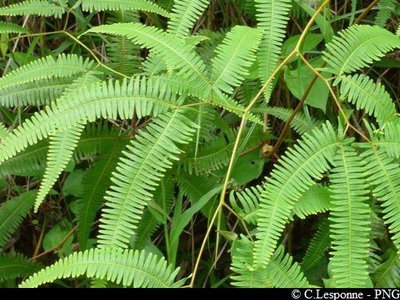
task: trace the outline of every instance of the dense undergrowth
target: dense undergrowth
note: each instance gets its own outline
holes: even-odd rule
[[[233,287],[400,287],[400,124],[399,120],[400,48],[400,4],[395,0],[366,1],[252,0],[185,0],[179,1],[119,0],[44,0],[4,1],[0,2],[0,202],[0,286],[5,287]]]

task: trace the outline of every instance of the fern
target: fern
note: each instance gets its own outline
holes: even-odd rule
[[[213,83],[213,87],[218,89],[228,94],[232,94],[234,88],[240,85],[244,79],[248,74],[248,69],[252,64],[255,58],[254,54],[257,49],[262,37],[262,31],[244,26],[235,26],[227,35],[220,45],[216,49],[216,55],[212,61],[213,70],[212,71],[211,80]]]
[[[26,257],[18,253],[14,254],[10,253],[4,253],[0,255],[0,281],[4,281],[21,277],[25,277],[30,275],[40,270],[42,267],[38,262],[32,261]]]
[[[319,260],[323,257],[325,253],[330,246],[331,242],[330,235],[330,231],[329,229],[330,225],[327,219],[323,219],[319,224],[316,234],[312,238],[310,243],[303,258],[302,265],[302,270],[306,270],[310,269],[317,264]]]
[[[400,261],[398,255],[392,249],[388,249],[384,255],[387,259],[378,267],[376,269],[372,275],[374,283],[377,288],[397,288],[400,283]]]
[[[305,192],[294,206],[293,209],[293,213],[299,217],[299,218],[304,219],[308,216],[314,214],[326,212],[330,209],[330,193],[328,188],[324,186],[320,185],[316,185],[311,187]]]
[[[138,223],[140,221],[143,210],[150,200],[153,191],[162,177],[164,172],[172,166],[172,161],[178,159],[177,155],[182,152],[177,145],[188,143],[192,138],[195,131],[195,124],[186,117],[184,111],[177,110],[156,119],[155,122],[147,127],[147,132],[141,132],[138,136],[138,140],[133,141],[127,148],[117,167],[117,171],[113,175],[112,180],[114,184],[109,190],[106,199],[107,208],[103,209],[99,233],[99,243],[102,247],[111,246],[125,248],[127,247],[130,237],[134,233]]]
[[[16,24],[12,23],[2,22],[0,22],[0,34],[16,33],[21,34],[25,33],[29,33],[29,31],[25,28]]]
[[[386,24],[391,15],[395,10],[397,2],[396,0],[381,0],[378,5],[378,9],[379,9],[375,19],[375,24],[381,27],[385,27]]]
[[[50,137],[49,150],[47,158],[47,164],[43,179],[40,186],[38,194],[35,201],[34,211],[37,212],[42,202],[58,178],[61,173],[65,168],[71,159],[75,148],[76,147],[81,134],[84,128],[82,125],[78,125],[78,126],[70,128],[64,131],[62,131],[53,136]]]
[[[137,0],[133,1],[127,0],[120,0],[116,1],[110,0],[82,0],[82,11],[96,12],[108,10],[111,11],[123,11],[130,10],[128,11],[137,10],[153,13],[155,13],[166,17],[170,16],[168,12],[156,4],[150,1],[146,0]]]
[[[391,99],[390,95],[386,92],[384,87],[380,84],[376,84],[370,79],[367,76],[359,74],[360,75],[346,76],[342,76],[340,88],[340,92],[342,97],[347,99],[350,103],[355,104],[357,109],[364,109],[369,115],[374,115],[381,127],[386,123],[396,119],[396,111],[395,106]]]
[[[103,249],[93,249],[82,252],[76,252],[65,258],[31,276],[19,286],[23,288],[33,288],[60,278],[75,278],[84,274],[90,278],[104,279],[124,286],[157,288],[178,287],[182,284],[182,281],[174,282],[179,269],[174,270],[171,266],[168,266],[164,258],[159,259],[154,255],[150,253],[128,250],[123,251],[111,248],[105,248]]]
[[[272,74],[274,70],[278,65],[281,52],[281,48],[285,34],[285,30],[289,17],[289,12],[292,4],[291,0],[254,0],[257,14],[258,27],[263,30],[263,37],[261,42],[258,56],[259,76],[262,82],[265,82]],[[271,89],[271,84],[266,90],[266,99],[268,102]]]
[[[180,1],[174,1],[174,5],[172,9],[172,13],[168,25],[168,31],[174,34],[179,37],[183,37],[187,35],[195,23],[209,4],[209,0],[184,0]]]
[[[378,200],[382,202],[383,212],[383,218],[388,226],[394,243],[400,254],[400,219],[397,212],[400,210],[400,165],[389,158],[384,150],[380,149],[371,148],[362,154],[363,159],[366,161],[368,167],[367,171],[369,184],[372,188],[372,193]]]
[[[252,256],[253,244],[248,240],[243,238],[234,242],[232,253],[232,271],[236,273],[230,277],[234,280],[232,284],[236,286],[250,288],[248,287],[262,288],[269,287],[286,288],[290,287],[303,288],[310,286],[303,274],[300,267],[293,259],[290,255],[286,254],[283,246],[278,247],[271,259],[266,269],[255,269],[253,265]]]
[[[30,191],[22,194],[14,198],[3,203],[3,204],[0,208],[0,249],[3,248],[8,241],[11,236],[18,227],[29,212],[32,208],[34,204],[34,200],[36,195],[36,191]]]
[[[324,54],[323,58],[328,63],[328,71],[337,75],[339,80],[342,75],[351,73],[361,69],[371,64],[382,57],[385,53],[400,47],[400,41],[398,37],[386,30],[377,26],[361,25],[354,25],[340,32],[338,36],[334,37],[333,41],[326,46],[327,50]]]
[[[365,179],[365,168],[360,158],[357,154],[354,149],[348,146],[342,146],[335,157],[334,164],[335,166],[330,177],[332,194],[331,199],[330,229],[332,242],[333,256],[331,260],[333,278],[338,287],[366,287],[369,279],[367,268],[367,260],[369,253],[368,249],[369,241],[369,228],[370,224],[369,213],[369,209],[366,196],[369,192],[367,183]]]
[[[58,128],[68,129],[81,123],[85,123],[89,121],[93,121],[101,117],[106,117],[114,119],[118,117],[129,120],[134,112],[139,118],[151,114],[156,116],[167,111],[171,108],[176,108],[176,98],[166,85],[162,85],[159,81],[135,78],[131,80],[102,82],[102,84],[86,87],[81,90],[71,92],[59,99],[55,105],[34,114],[32,118],[26,121],[6,138],[2,142],[0,146],[0,163],[10,158],[28,146],[37,143],[37,141],[43,139],[56,132]]]
[[[332,162],[335,151],[339,143],[338,138],[331,125],[323,125],[323,129],[314,129],[311,134],[306,134],[296,146],[288,150],[285,156],[280,159],[280,165],[273,170],[271,176],[266,183],[260,201],[260,208],[257,215],[258,225],[257,241],[255,243],[254,256],[256,266],[260,266],[264,267],[268,264],[277,243],[280,233],[281,233],[293,207],[305,190],[312,185],[315,179],[320,179],[325,171],[329,169],[329,162]]]
[[[15,4],[6,6],[0,8],[0,16],[9,16],[30,15],[34,15],[50,17],[51,16],[57,18],[61,18],[64,13],[64,9],[60,6],[56,4],[46,0],[27,0],[20,3]]]

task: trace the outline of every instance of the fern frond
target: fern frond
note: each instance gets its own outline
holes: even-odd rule
[[[376,269],[372,275],[374,286],[378,288],[397,288],[400,284],[400,259],[396,252],[391,249],[389,249],[385,252],[384,256],[386,256],[386,260],[378,267]]]
[[[287,288],[291,287],[302,288],[309,287],[310,285],[302,272],[299,264],[288,254],[286,254],[283,246],[278,247],[275,252],[266,268],[255,269],[253,265],[252,256],[253,248],[254,244],[245,238],[236,241],[232,249],[232,269],[236,274],[230,277],[234,280],[233,285],[247,288],[254,287],[266,287]]]
[[[183,37],[188,35],[195,22],[197,21],[210,2],[209,0],[182,0],[180,1],[174,1],[174,5],[172,9],[172,13],[168,25],[168,31],[174,34],[179,37]]]
[[[138,10],[158,14],[162,16],[169,17],[169,13],[164,9],[155,3],[147,0],[133,0],[135,1],[128,0],[120,0],[116,1],[112,0],[82,0],[82,10],[90,12],[109,11],[131,11]]]
[[[77,231],[78,235],[78,239],[81,249],[86,249],[91,229],[97,213],[103,203],[103,199],[107,189],[112,183],[110,179],[112,173],[115,169],[119,157],[127,141],[118,138],[110,145],[106,151],[102,151],[102,155],[100,157],[95,163],[93,167],[88,170],[82,181],[82,193],[77,201],[77,218],[78,226]]]
[[[400,165],[387,155],[383,149],[376,149],[374,146],[361,154],[361,156],[366,163],[367,169],[367,179],[372,189],[372,193],[382,204],[383,212],[382,210],[384,222],[388,227],[390,232],[393,236],[391,237],[400,254],[400,218],[398,214],[400,207]]]
[[[374,83],[368,76],[361,74],[350,76],[342,76],[341,80],[340,89],[341,97],[346,98],[350,103],[355,104],[357,109],[363,109],[367,113],[375,117],[381,127],[386,123],[392,121],[397,118],[396,108],[390,96],[386,91],[384,86],[379,83]]]
[[[304,219],[308,216],[314,214],[326,212],[330,209],[330,198],[331,192],[330,194],[329,188],[321,185],[313,185],[306,191],[304,193],[296,203],[293,208],[293,214],[297,215],[299,218]]]
[[[158,185],[166,170],[172,167],[172,161],[178,159],[178,155],[182,152],[179,147],[180,144],[187,144],[193,137],[196,125],[186,117],[184,110],[176,110],[172,113],[169,113],[158,118],[143,131],[138,134],[137,139],[132,142],[127,148],[117,167],[117,171],[113,173],[112,180],[114,184],[109,190],[106,197],[106,206],[103,210],[98,238],[100,247],[104,247],[108,246],[126,248],[128,245],[130,237],[134,233],[141,218],[144,209],[152,197],[152,193]]]
[[[389,156],[397,159],[400,158],[400,124],[397,120],[397,122],[393,122],[386,124],[384,128],[382,128],[381,134],[377,137],[373,136],[374,140],[373,141],[375,145],[382,149],[384,149]]]
[[[76,147],[81,134],[84,128],[82,125],[78,125],[57,133],[50,137],[49,148],[47,159],[47,166],[35,201],[34,212],[38,211],[39,207],[58,178],[61,173],[70,161],[73,155],[74,150]]]
[[[240,192],[236,192],[232,191],[230,195],[230,202],[231,206],[243,219],[245,221],[250,224],[257,225],[257,212],[259,208],[259,200],[261,196],[263,189],[261,185],[257,185],[246,188]]]
[[[29,119],[7,136],[0,144],[0,164],[28,146],[37,143],[37,141],[45,138],[52,134],[56,133],[58,128],[67,129],[79,124],[94,121],[99,117],[114,119],[118,116],[123,119],[131,119],[134,112],[139,118],[151,114],[155,116],[177,107],[175,95],[171,92],[168,86],[164,85],[157,80],[136,78],[129,80],[104,82],[101,84],[84,87],[80,90],[72,91],[57,100],[56,104],[41,111],[36,113]]]
[[[258,232],[256,237],[254,257],[256,266],[265,267],[269,262],[280,235],[284,228],[285,224],[290,216],[291,210],[304,191],[314,183],[314,180],[322,178],[324,172],[329,169],[329,162],[332,162],[335,152],[340,142],[331,124],[327,123],[320,129],[315,129],[310,134],[305,134],[298,144],[286,151],[286,153],[280,160],[280,164],[274,168],[269,179],[267,179],[260,201],[260,208],[257,215],[258,221]]]
[[[17,84],[1,89],[0,90],[0,105],[7,107],[14,107],[31,105],[35,106],[40,105],[48,105],[56,99],[60,97],[65,90],[72,82],[72,78],[50,78],[52,79],[47,79]]]
[[[315,266],[318,262],[324,255],[327,250],[330,246],[331,242],[330,236],[329,223],[328,219],[324,219],[319,223],[317,231],[311,240],[309,245],[303,258],[302,265],[302,270],[308,270]]]
[[[33,261],[21,254],[17,253],[14,254],[10,253],[4,253],[0,255],[0,281],[4,281],[21,277],[25,277],[30,275],[40,270],[42,266],[37,262]]]
[[[31,15],[35,15],[49,17],[51,16],[57,18],[61,18],[64,13],[64,9],[60,6],[56,4],[46,0],[27,0],[19,3],[1,7],[0,10],[0,16],[17,16],[24,15],[26,16]]]
[[[184,80],[191,82],[199,94],[209,93],[209,89],[210,85],[205,70],[205,64],[192,48],[191,46],[186,44],[179,38],[154,27],[148,26],[138,23],[117,23],[119,24],[104,25],[91,28],[87,33],[102,33],[127,37],[135,43],[150,49],[157,55],[163,58],[169,69],[180,70],[177,74]]]
[[[179,287],[183,282],[174,282],[179,269],[173,269],[164,258],[159,258],[150,253],[128,250],[123,251],[112,248],[104,248],[102,249],[91,249],[84,252],[76,252],[69,256],[56,262],[56,263],[43,269],[20,284],[21,288],[34,288],[46,283],[51,282],[61,278],[75,278],[84,275],[89,278],[104,279],[124,286],[156,288]]]
[[[286,32],[286,28],[289,18],[289,14],[292,4],[292,0],[255,0],[256,14],[258,25],[259,28],[263,29],[264,33],[259,49],[258,57],[259,75],[260,78],[263,83],[270,77],[277,66],[278,65],[281,52],[281,48]],[[267,102],[271,91],[271,85],[268,86],[265,92]]]
[[[369,207],[366,202],[369,191],[367,183],[365,179],[365,168],[363,163],[353,148],[344,145],[339,150],[335,158],[334,163],[335,167],[330,175],[332,195],[331,198],[331,213],[329,219],[331,223],[330,227],[333,251],[331,261],[333,278],[338,287],[366,287],[369,280],[367,260],[369,255],[369,241],[370,219]]]
[[[339,76],[338,81],[341,75],[347,74],[361,69],[371,64],[385,55],[385,53],[400,47],[400,39],[390,32],[378,26],[362,25],[354,25],[342,31],[326,46],[328,51],[324,52],[323,58],[328,64],[327,69],[332,73]]]
[[[7,135],[8,137],[9,131],[2,122],[1,124],[0,122],[0,142],[2,138],[3,140]]]
[[[30,191],[22,194],[14,198],[3,203],[0,209],[0,249],[5,246],[8,240],[32,208],[34,204],[34,200],[36,195],[36,191]]]
[[[375,19],[375,25],[382,27],[386,27],[385,26],[390,17],[395,11],[396,6],[399,2],[395,0],[380,0],[378,4],[378,12]]]
[[[1,22],[0,23],[0,34],[17,33],[29,33],[29,31],[25,28],[19,25],[13,23]]]
[[[60,78],[66,78],[74,76],[78,74],[86,72],[91,69],[94,63],[88,59],[84,59],[78,55],[72,54],[67,55],[62,54],[56,58],[49,56],[38,59],[26,65],[24,65],[0,78],[0,91],[8,87],[12,86],[16,87],[21,84],[37,81],[41,79]]]
[[[211,80],[213,87],[222,91],[228,94],[232,94],[234,88],[240,85],[244,79],[249,74],[248,69],[251,66],[255,59],[255,53],[261,41],[262,36],[262,32],[260,29],[252,28],[245,26],[236,26],[229,31],[223,41],[215,50],[216,55],[212,61],[213,70],[212,68]]]

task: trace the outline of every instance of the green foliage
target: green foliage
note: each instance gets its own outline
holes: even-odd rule
[[[306,1],[278,0],[228,1],[186,0],[182,1],[40,0],[15,1],[9,0],[0,9],[0,287],[23,287],[169,287],[255,287],[304,288],[316,285],[323,287],[395,287],[399,286],[400,224],[400,136],[397,51],[400,47],[397,1],[382,0],[374,8],[364,1]]]

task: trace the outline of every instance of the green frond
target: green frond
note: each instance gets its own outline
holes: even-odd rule
[[[387,123],[384,127],[379,133],[378,137],[374,137],[373,143],[379,147],[379,148],[384,149],[389,156],[397,159],[400,158],[400,124],[397,119],[396,122]]]
[[[155,3],[147,0],[133,0],[135,1],[128,0],[120,0],[116,1],[112,0],[82,0],[82,10],[91,12],[110,11],[131,11],[136,10],[159,14],[159,15],[169,17],[169,13],[164,9]]]
[[[101,84],[84,87],[80,90],[71,91],[57,100],[56,104],[51,107],[47,107],[34,115],[11,133],[0,143],[0,164],[10,158],[28,146],[34,144],[50,135],[57,132],[58,128],[67,129],[82,123],[91,122],[101,117],[106,118],[115,119],[119,117],[123,119],[131,119],[134,112],[140,118],[151,114],[154,116],[167,111],[172,108],[176,108],[176,100],[175,95],[171,92],[169,87],[156,80],[141,78],[133,78],[130,80],[101,82]]]
[[[42,266],[37,262],[33,261],[19,253],[4,253],[0,255],[0,281],[4,281],[28,276],[40,270]]]
[[[367,179],[372,189],[372,195],[380,201],[383,209],[382,216],[392,235],[392,239],[394,244],[400,253],[400,218],[398,213],[400,210],[400,164],[389,157],[383,149],[376,149],[374,146],[363,152],[361,156],[366,163],[367,169]]]
[[[122,150],[126,146],[127,140],[120,139],[116,138],[100,156],[95,162],[94,166],[87,171],[82,181],[82,193],[77,201],[77,218],[78,226],[77,231],[78,235],[78,239],[81,249],[87,249],[87,241],[89,238],[93,223],[95,220],[97,213],[104,201],[104,197],[108,188],[112,183],[110,179],[112,173],[115,169]]]
[[[398,288],[400,284],[400,259],[397,253],[391,249],[388,249],[385,253],[386,260],[379,266],[375,270],[372,275],[373,282],[376,288]]]
[[[280,162],[271,173],[270,178],[266,181],[260,201],[260,208],[257,215],[258,223],[257,241],[255,243],[254,256],[256,266],[265,267],[269,262],[278,240],[290,215],[292,209],[304,191],[314,184],[314,180],[321,179],[323,175],[329,168],[329,163],[332,162],[335,152],[340,142],[335,131],[331,125],[328,123],[323,125],[322,129],[315,129],[311,132],[304,135],[302,139],[295,146],[290,148],[286,151],[285,155],[281,157]]]
[[[17,33],[29,33],[29,31],[25,28],[19,25],[13,23],[1,22],[0,23],[0,34]]]
[[[12,86],[17,87],[22,84],[29,83],[44,79],[57,78],[66,78],[74,76],[81,73],[84,73],[91,69],[94,63],[88,59],[84,59],[78,55],[72,54],[64,55],[66,54],[62,54],[56,58],[49,56],[38,59],[28,64],[24,65],[13,71],[6,74],[6,76],[0,78],[0,92],[2,95],[4,89]]]
[[[311,186],[308,190],[306,190],[296,203],[293,208],[293,213],[300,218],[303,219],[310,215],[326,212],[330,209],[330,197],[331,193],[328,187],[316,184],[318,185]]]
[[[61,18],[64,13],[64,9],[60,6],[50,1],[44,0],[27,0],[19,3],[1,7],[0,10],[0,16],[17,16],[26,15],[24,16],[33,15],[49,17]]]
[[[84,252],[76,252],[31,276],[19,285],[23,288],[32,288],[63,278],[75,278],[84,275],[89,278],[105,279],[105,280],[128,287],[129,286],[137,288],[141,287],[158,288],[179,287],[183,283],[180,281],[175,283],[175,279],[179,270],[169,266],[164,258],[159,258],[152,254],[141,251],[126,250],[122,251],[114,248],[105,248],[101,249],[91,249]]]
[[[314,235],[307,249],[305,254],[301,265],[303,270],[308,270],[315,266],[319,261],[323,257],[330,246],[331,243],[329,226],[329,222],[327,218],[325,218],[319,223],[317,231]]]
[[[34,200],[36,195],[36,191],[30,191],[22,194],[14,198],[3,203],[0,209],[0,249],[3,248],[8,241],[11,236],[18,227],[29,212],[32,208],[34,204]]]
[[[290,255],[286,253],[283,246],[277,248],[266,268],[256,269],[253,264],[252,255],[254,244],[245,238],[235,241],[232,250],[232,270],[235,274],[231,276],[234,286],[250,288],[250,287],[257,288],[273,287],[278,288],[300,288],[311,287],[301,270],[300,266]]]
[[[278,65],[281,53],[281,47],[286,34],[286,28],[289,18],[289,14],[292,4],[292,0],[255,0],[256,14],[258,25],[264,31],[262,40],[259,49],[258,57],[257,57],[259,69],[259,76],[262,83],[266,82],[272,74]],[[271,91],[271,85],[268,86],[265,92],[267,102]]]
[[[5,126],[4,124],[0,123],[0,142],[2,138],[3,140],[7,135],[8,137],[9,131]]]
[[[252,186],[244,189],[244,190],[237,192],[231,191],[230,196],[230,202],[231,206],[239,216],[241,216],[243,220],[250,224],[257,225],[257,212],[259,208],[259,199],[263,190],[262,185],[255,185],[257,186]]]
[[[245,26],[236,26],[229,31],[220,45],[215,50],[216,55],[212,60],[213,70],[212,68],[211,80],[214,89],[218,89],[228,94],[232,94],[234,88],[239,86],[243,81],[245,77],[249,74],[248,70],[254,61],[255,59],[255,54],[261,41],[262,33],[261,29],[252,28]]]
[[[117,23],[119,24],[104,25],[91,28],[87,33],[101,33],[127,37],[135,43],[150,49],[157,55],[163,58],[170,70],[180,70],[177,74],[183,80],[190,81],[198,94],[205,94],[209,93],[210,84],[205,69],[205,64],[192,48],[191,46],[186,44],[179,38],[171,34],[151,26],[146,26],[139,23]]]
[[[47,157],[47,163],[45,172],[35,201],[34,212],[38,211],[39,207],[57,180],[59,176],[73,157],[73,153],[78,143],[81,134],[84,128],[84,125],[78,125],[59,132],[54,135],[50,136],[49,147],[49,151]]]
[[[0,89],[0,105],[7,107],[14,107],[31,105],[35,106],[40,105],[48,105],[56,99],[60,97],[64,91],[72,82],[72,78],[57,78],[45,79],[13,85],[2,89]]]
[[[396,5],[398,5],[398,1],[394,0],[380,0],[378,4],[378,11],[375,20],[375,25],[377,25],[384,28],[387,22],[395,11]]]
[[[107,288],[108,282],[105,280],[103,279],[99,279],[95,278],[91,280],[90,288]]]
[[[349,288],[360,287],[367,287],[369,280],[367,260],[369,255],[369,248],[370,215],[368,203],[366,202],[369,191],[367,183],[365,179],[366,173],[365,167],[361,159],[352,147],[343,145],[339,150],[334,160],[334,168],[330,176],[332,196],[331,195],[330,231],[330,235],[332,242],[331,272],[337,286]]]
[[[342,98],[347,98],[347,101],[355,105],[357,109],[363,109],[367,113],[375,117],[381,127],[386,123],[392,121],[397,118],[396,108],[390,96],[386,91],[384,86],[380,83],[376,83],[367,76],[362,74],[343,76],[341,77],[340,92]]]
[[[298,112],[294,117],[290,125],[292,129],[301,135],[314,129],[321,126],[322,122],[310,116],[306,116],[303,112]],[[255,112],[265,112],[277,118],[286,122],[293,112],[293,109],[283,108],[285,107],[263,107],[261,108],[256,108],[252,110]]]
[[[354,25],[340,32],[330,43],[326,45],[327,50],[324,54],[323,58],[328,64],[327,69],[332,73],[338,76],[338,81],[342,75],[354,72],[368,66],[385,55],[385,53],[400,47],[400,39],[390,32],[378,26],[362,25]]]
[[[195,23],[199,18],[203,12],[207,7],[210,1],[208,0],[182,0],[180,1],[174,1],[174,5],[172,9],[172,13],[168,25],[168,31],[179,37],[187,36]]]
[[[156,119],[153,123],[146,127],[146,131],[141,131],[124,152],[124,156],[120,160],[111,180],[115,184],[107,191],[106,206],[103,210],[98,238],[100,247],[108,246],[126,248],[132,235],[141,219],[144,209],[152,198],[153,192],[167,169],[171,168],[174,160],[178,160],[178,155],[182,152],[178,145],[187,144],[193,137],[196,125],[185,116],[185,110],[175,110]]]

